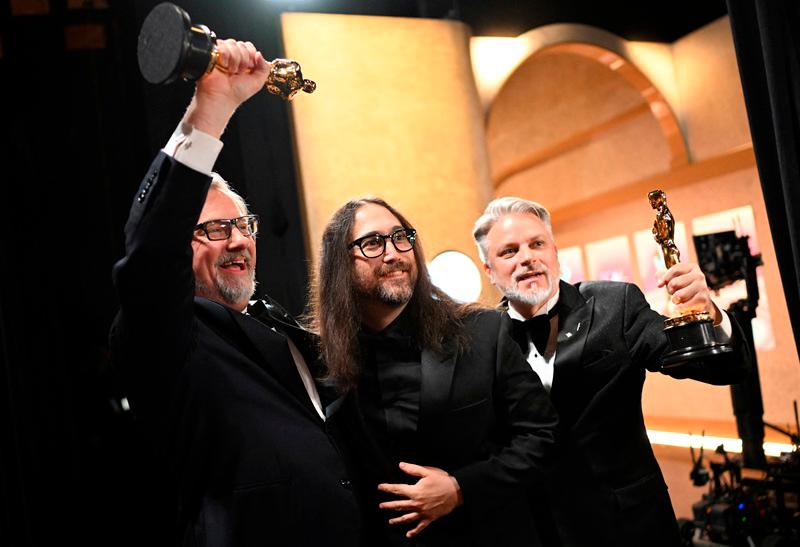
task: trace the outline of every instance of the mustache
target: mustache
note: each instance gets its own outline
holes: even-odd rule
[[[400,271],[407,272],[411,270],[411,265],[407,263],[398,261],[393,263],[387,264],[382,265],[379,271],[379,275],[385,275],[391,273],[395,271]]]
[[[537,265],[529,266],[525,267],[523,271],[515,274],[513,278],[515,282],[520,281],[521,277],[525,276],[529,274],[547,274],[549,270],[547,266],[543,264],[535,264]]]
[[[249,267],[252,263],[252,253],[247,249],[234,253],[230,252],[223,252],[218,259],[216,263],[217,266],[221,266],[228,262],[234,261],[238,259],[244,259],[245,265]]]

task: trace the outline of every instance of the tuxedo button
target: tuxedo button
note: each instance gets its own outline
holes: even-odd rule
[[[346,479],[341,479],[339,482],[342,487],[349,490],[352,489],[352,484],[350,480]]]

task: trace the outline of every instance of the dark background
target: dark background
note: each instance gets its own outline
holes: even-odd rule
[[[107,8],[96,9],[97,0],[69,10],[67,0],[0,2],[1,159],[0,238],[0,463],[0,545],[48,545],[77,541],[83,545],[126,545],[159,544],[158,539],[141,537],[142,523],[137,508],[150,493],[141,491],[138,463],[141,456],[131,413],[119,405],[126,392],[116,381],[105,339],[117,306],[110,276],[112,264],[124,254],[122,232],[130,202],[152,156],[167,141],[192,93],[191,83],[154,88],[140,78],[135,57],[136,39],[142,20],[157,1],[107,1]],[[181,3],[196,23],[206,24],[220,36],[252,40],[269,58],[282,56],[278,14],[286,10],[461,19],[479,35],[514,36],[544,24],[566,22],[594,25],[630,39],[671,42],[726,13],[725,1],[644,3],[562,0],[549,2],[475,1],[362,1],[188,0]],[[307,280],[304,242],[286,105],[263,92],[242,107],[229,126],[217,169],[237,187],[266,222],[258,246],[259,291],[269,293],[295,314],[303,310]],[[15,15],[21,4],[48,4],[46,14]]]

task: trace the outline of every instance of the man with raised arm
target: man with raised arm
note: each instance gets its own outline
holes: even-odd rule
[[[307,335],[287,316],[248,313],[248,302],[255,288],[257,217],[249,213],[245,204],[212,169],[222,145],[219,139],[236,108],[263,87],[271,66],[251,44],[229,40],[217,43],[226,72],[212,71],[197,83],[195,94],[177,130],[153,162],[134,199],[126,227],[126,255],[113,269],[121,308],[111,334],[113,353],[128,379],[132,408],[155,447],[158,488],[152,492],[153,507],[161,505],[174,512],[175,527],[163,537],[153,537],[153,544],[225,546],[359,546],[359,513],[340,452],[327,433],[320,399],[309,367],[316,366]]]

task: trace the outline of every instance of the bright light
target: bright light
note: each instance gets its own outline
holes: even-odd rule
[[[530,54],[530,47],[527,42],[518,38],[496,37],[473,37],[470,41],[470,47],[472,66],[479,94],[484,105],[488,104],[508,77],[525,57]]]
[[[721,443],[726,452],[737,453],[742,453],[742,442],[740,439],[721,437],[692,435],[679,433],[650,430],[648,428],[647,432],[649,439],[652,444],[687,448],[691,447],[700,448],[701,444],[704,449],[714,451]],[[769,456],[779,456],[783,453],[793,451],[792,445],[783,443],[765,442],[763,446],[765,454]]]
[[[457,251],[446,251],[439,254],[428,265],[432,283],[438,287],[455,300],[461,302],[476,302],[481,292],[481,282],[480,273],[472,260],[466,255]]]

